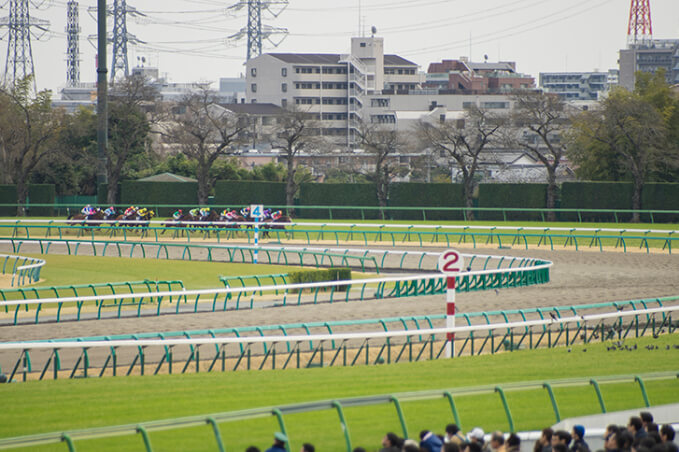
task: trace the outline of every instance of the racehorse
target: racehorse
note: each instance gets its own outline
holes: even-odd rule
[[[288,216],[284,215],[274,219],[269,219],[265,221],[262,227],[262,238],[266,238],[270,237],[270,230],[286,230],[285,225],[287,223],[292,223],[292,219]],[[286,231],[286,237],[288,234]]]

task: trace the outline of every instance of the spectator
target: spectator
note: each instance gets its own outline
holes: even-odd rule
[[[652,422],[650,422],[644,425],[644,429],[649,433],[655,432],[659,433],[659,427],[656,423]]]
[[[315,448],[312,444],[308,443],[304,443],[300,451],[301,452],[315,452]]]
[[[461,433],[459,428],[456,424],[452,423],[447,425],[445,430],[446,434],[444,438],[444,443],[455,443],[459,445],[465,442],[465,438]]]
[[[618,450],[622,452],[630,452],[634,439],[631,432],[623,427],[622,426],[616,434],[616,438]]]
[[[507,441],[507,452],[520,452],[520,440],[519,436],[515,433],[511,433],[508,438]]]
[[[402,452],[420,452],[421,450],[418,444],[415,440],[410,439],[406,439],[403,444]]]
[[[485,434],[483,430],[479,427],[475,427],[468,433],[467,438],[470,443],[478,443],[481,448],[482,452],[490,452],[490,449],[486,443],[485,445],[484,438]]]
[[[571,434],[564,430],[559,430],[553,433],[552,440],[552,448],[554,452],[554,446],[558,444],[563,444],[567,450],[571,442],[572,438]]]
[[[365,448],[361,447],[357,447],[353,449],[353,452],[367,452]]]
[[[489,445],[491,452],[505,452],[506,448],[505,447],[505,443],[504,434],[500,431],[496,431],[492,433],[489,443]]]
[[[461,447],[462,452],[483,452],[481,444],[478,442],[465,442]]]
[[[536,441],[534,445],[533,452],[552,452],[551,442],[553,434],[553,430],[550,428],[546,428],[542,430],[541,437]]]
[[[420,432],[420,448],[428,452],[440,452],[442,447],[443,443],[439,437],[431,432],[432,431],[424,430]]]
[[[635,440],[642,438],[648,433],[644,429],[642,420],[640,417],[632,416],[629,421],[627,428],[633,436]]]
[[[442,449],[443,452],[461,452],[459,443],[454,442],[446,442],[448,443],[444,443],[444,445]]]
[[[652,414],[652,413],[643,411],[645,412],[640,412],[639,416],[642,422],[643,427],[647,432],[649,431],[647,427],[648,425],[649,424],[654,422],[654,418]]]
[[[380,452],[400,452],[403,445],[404,440],[399,437],[394,432],[388,432],[384,437],[382,441],[382,449],[380,449]]]
[[[254,446],[250,446],[244,451],[247,452],[260,452],[260,449],[258,447]]]
[[[661,439],[663,443],[673,442],[675,437],[675,431],[673,427],[669,424],[663,424],[659,431]]]
[[[604,434],[604,452],[619,452],[617,441],[617,437],[619,430],[616,425],[610,424],[612,425],[607,426],[606,430]]]
[[[554,443],[554,439],[555,437],[553,435],[552,451],[555,452],[567,452],[568,450],[567,446],[565,444],[561,443]]]
[[[274,435],[274,444],[268,449],[264,452],[287,452],[285,445],[288,441],[287,436],[281,432],[276,432]]]
[[[570,452],[576,452],[580,450],[589,450],[588,444],[584,441],[585,431],[584,426],[580,425],[575,425],[572,430],[572,437],[573,441],[571,446],[569,449]]]

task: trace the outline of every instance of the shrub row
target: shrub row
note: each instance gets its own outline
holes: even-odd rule
[[[331,281],[338,281],[351,280],[351,268],[333,267],[328,269],[322,270],[317,269],[311,270],[305,270],[289,273],[288,278],[288,283],[293,284],[318,282]],[[347,291],[347,286],[335,286],[335,291]],[[322,290],[324,291],[330,288]]]

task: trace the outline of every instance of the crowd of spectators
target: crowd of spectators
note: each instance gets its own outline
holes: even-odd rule
[[[679,452],[675,440],[675,431],[671,425],[659,426],[653,422],[653,416],[647,412],[643,412],[638,416],[632,416],[626,426],[609,425],[604,434],[604,449],[592,451],[587,443],[585,426],[575,425],[570,432],[565,430],[554,431],[550,428],[542,429],[540,438],[534,443],[532,452]],[[500,431],[496,431],[488,435],[479,427],[475,427],[464,436],[456,424],[447,424],[444,433],[440,435],[426,429],[419,433],[419,439],[402,438],[390,431],[383,437],[380,448],[373,448],[356,447],[352,452],[364,452],[378,450],[382,452],[521,452],[521,440],[517,434],[511,433],[507,435]],[[287,437],[278,431],[274,436],[274,444],[266,452],[286,451]],[[305,442],[300,452],[315,452],[315,446]],[[261,452],[255,447],[250,447],[245,452]]]

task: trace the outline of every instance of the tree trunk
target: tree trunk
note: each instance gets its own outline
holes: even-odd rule
[[[287,215],[292,217],[293,210],[292,206],[294,205],[294,196],[297,188],[295,182],[294,177],[296,171],[294,165],[294,160],[292,156],[288,154],[287,163],[286,192]]]
[[[106,199],[106,203],[112,205],[116,203],[116,199],[118,184],[118,175],[110,174],[108,178],[107,194]],[[98,192],[98,186],[97,189]]]
[[[634,176],[634,189],[632,197],[632,208],[634,211],[632,215],[631,222],[636,223],[640,222],[640,214],[642,193],[644,182],[642,177]]]
[[[208,203],[209,189],[209,180],[208,169],[203,165],[199,164],[197,168],[198,190],[198,204],[205,207]]]
[[[465,206],[469,209],[473,208],[473,191],[474,187],[473,180],[473,175],[469,175],[464,179],[463,186],[463,192],[465,202]],[[466,221],[472,221],[475,219],[474,210],[466,210]]]
[[[547,167],[548,177],[547,197],[546,202],[546,206],[548,210],[547,215],[547,221],[551,222],[556,221],[556,214],[554,210],[556,203],[557,184],[556,181],[556,172],[555,168]]]

